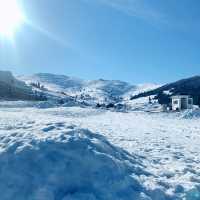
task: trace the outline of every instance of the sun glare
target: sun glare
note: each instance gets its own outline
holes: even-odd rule
[[[0,0],[0,36],[7,37],[12,37],[15,32],[20,25],[23,21],[23,16],[21,11],[17,2],[17,0]]]

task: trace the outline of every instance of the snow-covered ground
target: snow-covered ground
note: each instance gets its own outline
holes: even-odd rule
[[[177,200],[200,200],[200,125],[198,115],[193,119],[192,112],[186,113],[158,113],[138,111],[124,113],[120,112],[114,112],[98,109],[74,107],[62,107],[42,109],[27,106],[9,106],[3,105],[0,110],[0,186],[1,194],[0,199],[5,200],[16,199],[25,200],[87,200],[166,200],[170,199]]]

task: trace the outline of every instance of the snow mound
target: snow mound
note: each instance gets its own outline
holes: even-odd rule
[[[25,136],[17,140],[5,140],[1,138],[4,144],[1,144],[0,163],[0,190],[5,192],[1,192],[1,200],[19,199],[22,200],[84,200],[113,200],[148,199],[144,192],[144,189],[137,179],[132,177],[131,174],[139,176],[141,174],[147,174],[143,169],[138,159],[131,156],[126,152],[112,145],[102,136],[94,134],[87,130],[73,129],[53,137],[47,133],[53,129],[44,132],[48,137],[38,138],[29,136]]]
[[[181,114],[181,118],[188,119],[193,119],[198,118],[196,119],[200,118],[200,109],[198,108],[193,109],[187,110],[182,113]]]

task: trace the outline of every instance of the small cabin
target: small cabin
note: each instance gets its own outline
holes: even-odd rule
[[[193,98],[192,98],[188,95],[176,95],[178,96],[173,96],[171,97],[172,101],[171,104],[172,102],[172,110],[177,111],[179,111],[185,109],[192,109],[193,107]]]

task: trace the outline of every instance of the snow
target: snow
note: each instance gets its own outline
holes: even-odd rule
[[[76,78],[71,77],[63,75],[58,75],[47,73],[40,73],[32,75],[29,76],[25,75],[21,76],[18,76],[19,79],[25,81],[27,84],[40,82],[43,85],[49,90],[52,91],[67,91],[68,89],[79,90],[81,89],[83,82],[83,80]]]
[[[87,130],[82,129],[78,130],[70,127],[66,127],[64,132],[60,127],[64,126],[62,123],[43,129],[44,134],[56,128],[58,133],[54,135],[47,134],[42,137],[31,135],[12,134],[9,141],[2,135],[1,139],[6,148],[1,144],[0,165],[0,185],[1,191],[5,191],[1,195],[1,199],[17,199],[24,200],[31,199],[42,200],[46,199],[50,200],[57,199],[81,199],[89,200],[104,199],[111,200],[120,198],[126,200],[133,198],[139,199],[141,195],[145,196],[142,185],[136,179],[131,176],[131,172],[135,170],[138,173],[144,173],[140,167],[139,158],[133,159],[128,153],[112,145],[102,136],[94,134]]]
[[[26,84],[26,83],[15,78],[11,72],[7,71],[0,71],[0,100],[22,100],[43,100],[45,99],[41,92],[36,92],[31,89],[33,88],[27,85]]]
[[[200,109],[194,106],[193,105],[194,108],[193,109],[189,109],[185,111],[181,112],[181,117],[187,119],[197,119],[197,121],[200,117]]]
[[[162,85],[150,83],[142,83],[144,84],[139,84],[135,86],[137,87],[133,90],[131,90],[125,95],[129,97],[132,96],[137,95],[141,93],[156,89],[157,88],[161,86]]]
[[[113,101],[117,101],[114,99],[119,98],[126,94],[131,90],[135,90],[137,86],[133,86],[126,82],[121,81],[117,80],[108,80],[98,79],[100,80],[88,81],[87,82],[84,87],[84,93],[86,93],[90,95],[92,97],[98,102]]]
[[[146,91],[157,88],[156,84],[148,84],[132,85],[122,81],[101,79],[89,81],[61,75],[45,74],[38,74],[30,76],[20,76],[19,78],[28,84],[39,82],[44,86],[43,90],[37,87],[33,90],[44,92],[49,100],[41,102],[26,101],[0,101],[0,182],[1,200],[17,199],[22,200],[132,200],[200,200],[200,127],[199,120],[200,112],[199,108],[178,112],[162,112],[162,106],[151,96],[152,100],[149,104],[149,97],[146,97],[130,100],[130,96]],[[22,89],[29,88],[25,83],[14,78],[10,72],[0,72],[1,83],[12,84]],[[120,108],[100,109],[95,109],[96,103],[113,103]],[[168,94],[169,90],[164,92]]]
[[[120,112],[113,112],[100,109],[73,107],[59,107],[43,109],[29,106],[8,106],[4,105],[0,110],[0,190],[4,191],[1,195],[2,200],[12,199],[59,200],[71,199],[90,200],[127,200],[131,199],[138,200],[199,200],[200,190],[200,139],[200,126],[198,118],[185,118],[182,113],[166,113],[138,111],[124,113]]]
[[[168,95],[172,95],[173,94],[172,89],[168,90],[163,91],[164,94]]]
[[[25,83],[25,82],[20,81],[15,78],[12,74],[11,72],[7,71],[0,71],[0,82],[5,83],[5,84],[14,86],[18,88],[25,89],[27,89],[27,87]]]
[[[152,95],[151,96],[147,97],[143,97],[131,100],[130,99],[124,100],[123,101],[124,105],[125,104],[128,111],[138,111],[155,112],[160,112],[164,109],[162,107],[158,102],[158,101],[153,98],[156,96]],[[149,101],[149,97],[151,98],[151,104]]]
[[[117,103],[124,99],[130,99],[131,96],[148,90],[154,89],[159,86],[155,84],[146,84],[132,85],[126,82],[118,80],[106,80],[102,79],[94,80],[84,80],[76,78],[63,75],[58,75],[46,73],[40,73],[35,75],[27,76],[18,76],[19,79],[26,82],[28,84],[40,82],[40,84],[44,86],[48,91],[44,91],[48,97],[52,98],[56,96],[60,98],[60,97],[64,98],[67,97],[61,93],[64,93],[69,96],[75,97],[77,102],[85,102],[90,105],[95,105],[98,103]]]

